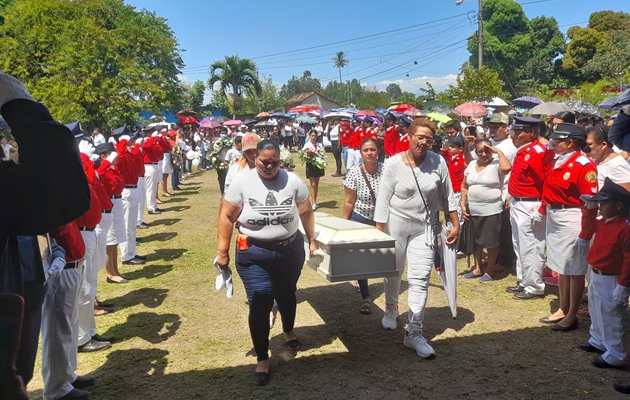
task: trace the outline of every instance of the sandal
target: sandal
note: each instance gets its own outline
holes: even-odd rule
[[[365,299],[361,305],[359,310],[361,314],[365,315],[369,315],[372,313],[371,310],[371,303],[369,299]]]
[[[171,194],[169,193],[163,193],[163,196],[166,197],[171,197]]]

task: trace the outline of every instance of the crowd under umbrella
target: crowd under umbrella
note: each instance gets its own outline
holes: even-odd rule
[[[485,117],[489,112],[484,106],[478,103],[468,102],[458,105],[454,110],[453,108],[453,113],[460,116],[470,117],[477,118]]]
[[[563,102],[572,109],[572,111],[576,113],[585,114],[598,117],[602,116],[597,107],[587,102],[579,100],[570,100],[570,101]]]
[[[569,112],[573,112],[569,106],[564,103],[556,102],[547,102],[536,106],[529,110],[529,115],[554,115],[560,112],[564,112],[565,111]]]
[[[627,89],[619,95],[608,99],[603,102],[599,105],[600,108],[614,110],[619,110],[625,105],[630,104],[630,89]]]
[[[533,108],[540,104],[544,104],[544,101],[536,97],[532,96],[523,96],[512,100],[512,104],[516,106],[524,108],[529,109]]]
[[[296,117],[296,121],[301,122],[303,122],[311,124],[316,124],[317,122],[318,121],[314,118],[309,116],[301,116],[297,118]]]

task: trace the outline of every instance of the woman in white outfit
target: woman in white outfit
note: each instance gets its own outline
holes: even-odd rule
[[[408,303],[409,307],[407,332],[403,342],[405,346],[415,349],[419,357],[432,358],[435,353],[433,349],[422,336],[422,326],[427,298],[428,285],[435,252],[434,240],[438,233],[438,208],[447,203],[453,228],[447,235],[447,243],[452,244],[456,242],[459,230],[459,223],[456,200],[452,188],[447,165],[441,156],[430,151],[434,141],[436,125],[423,118],[417,118],[409,128],[410,149],[388,159],[385,164],[376,204],[374,220],[378,229],[387,233],[396,239],[396,264],[399,275],[385,280],[386,311],[381,323],[385,329],[395,329],[397,325],[399,291],[406,260],[408,264]]]

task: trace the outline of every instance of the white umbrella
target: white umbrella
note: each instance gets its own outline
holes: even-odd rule
[[[572,112],[573,110],[567,105],[563,103],[555,102],[546,102],[548,103],[543,103],[536,106],[528,111],[529,115],[554,115],[560,112],[567,111]]]
[[[495,107],[499,107],[508,106],[508,103],[504,100],[498,97],[493,97],[491,101],[489,102],[481,102],[482,105],[486,106]]]
[[[324,119],[338,118],[341,119],[351,119],[353,116],[353,114],[346,112],[332,112],[323,116]]]

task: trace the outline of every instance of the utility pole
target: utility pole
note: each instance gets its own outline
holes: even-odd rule
[[[478,11],[477,15],[478,23],[478,68],[480,69],[483,65],[483,0],[478,0]],[[455,4],[460,7],[464,0],[456,0]]]

